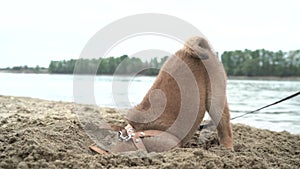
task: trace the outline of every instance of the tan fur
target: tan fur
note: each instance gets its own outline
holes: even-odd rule
[[[205,111],[208,111],[215,124],[217,124],[217,129],[220,143],[229,149],[233,148],[232,130],[230,123],[230,115],[226,97],[226,76],[222,65],[212,51],[207,41],[201,37],[193,37],[187,41],[182,49],[176,52],[174,56],[170,57],[162,67],[153,85],[147,93],[141,103],[136,106],[128,112],[127,118],[129,123],[138,131],[147,130],[160,130],[168,132],[178,137],[181,141],[179,144],[171,142],[167,139],[162,137],[150,138],[144,138],[144,144],[149,152],[154,151],[158,152],[167,150],[175,145],[180,146],[187,142],[193,135],[199,126],[204,117]],[[134,146],[130,141],[116,146],[112,151],[117,152],[135,150]]]

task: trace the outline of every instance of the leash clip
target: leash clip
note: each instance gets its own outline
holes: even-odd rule
[[[126,136],[124,136],[122,131],[119,131],[119,135],[118,136],[120,141],[124,141],[124,139],[127,143],[131,138],[132,140],[132,137],[136,134],[133,133]]]

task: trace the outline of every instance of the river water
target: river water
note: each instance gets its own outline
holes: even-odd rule
[[[229,104],[231,111],[231,116],[234,117],[277,101],[300,90],[300,81],[256,80],[228,80],[227,91]],[[21,96],[58,101],[74,101],[73,75],[60,75],[38,74],[22,74],[0,73],[0,95]],[[156,78],[154,77],[141,76],[133,79],[130,77],[96,76],[93,80],[94,90],[93,95],[97,105],[110,107],[127,108],[139,103]],[[300,95],[282,103],[249,115],[233,120],[232,123],[242,123],[250,125],[254,127],[267,129],[275,131],[287,131],[296,134],[300,134]],[[76,87],[75,90],[79,90],[83,93],[90,91],[83,88]],[[128,86],[127,90],[119,90],[119,86]],[[80,76],[82,82],[90,77],[88,76]]]

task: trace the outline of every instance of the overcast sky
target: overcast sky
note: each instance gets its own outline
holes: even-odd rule
[[[224,1],[208,0],[203,1],[197,0],[194,1],[188,0],[178,2],[173,0],[123,0],[117,1],[113,0],[83,1],[66,0],[62,1],[56,0],[43,1],[35,0],[18,1],[12,0],[7,1],[0,0],[0,68],[21,65],[25,65],[34,66],[38,65],[48,67],[51,60],[60,60],[74,58],[78,58],[82,49],[87,42],[95,33],[108,24],[126,16],[144,13],[160,13],[175,16],[184,20],[196,26],[208,39],[216,51],[252,49],[284,50],[284,51],[300,49],[300,24],[299,20],[300,14],[300,3],[296,0],[273,1],[263,0],[240,1],[228,0]],[[155,37],[148,36],[141,40],[133,39],[129,42],[125,42],[116,47],[110,54],[116,56],[124,54],[132,54],[138,52],[139,49],[133,46],[144,45],[144,48],[150,47],[154,48],[158,46],[170,52],[174,51],[178,48],[178,44],[173,44],[167,40],[159,40]],[[139,42],[144,41],[147,39],[147,44]]]

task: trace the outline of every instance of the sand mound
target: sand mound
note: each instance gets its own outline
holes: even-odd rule
[[[220,168],[299,168],[300,164],[300,136],[290,134],[287,132],[274,132],[266,130],[262,130],[239,124],[233,126],[235,142],[234,145],[235,152],[229,151],[218,145],[216,133],[208,130],[198,131],[190,141],[184,148],[178,148],[162,153],[152,153],[146,154],[142,152],[135,152],[124,154],[103,156],[95,154],[88,149],[88,145],[92,142],[83,129],[77,118],[75,113],[77,109],[84,109],[87,111],[94,111],[108,115],[104,117],[110,122],[116,124],[124,124],[121,114],[115,109],[94,107],[94,106],[79,105],[71,103],[46,101],[37,99],[0,96],[0,168],[130,168]]]

